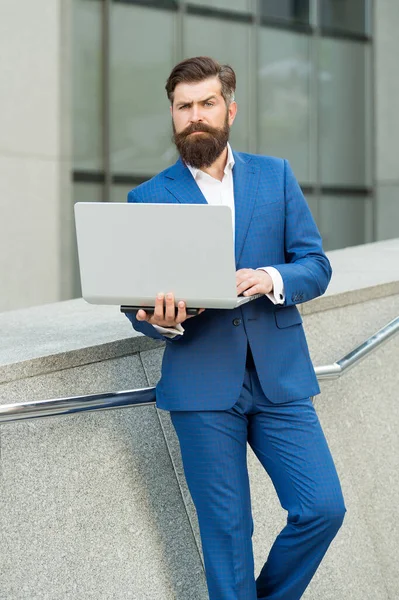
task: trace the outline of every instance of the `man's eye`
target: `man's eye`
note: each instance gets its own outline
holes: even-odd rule
[[[187,103],[186,105],[183,105],[179,107],[179,111],[180,110],[184,109],[188,107]]]
[[[205,105],[208,106],[213,106],[214,105],[213,102],[206,102]]]

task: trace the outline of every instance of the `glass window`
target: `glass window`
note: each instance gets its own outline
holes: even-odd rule
[[[311,194],[304,194],[309,207],[312,213],[312,215],[315,220],[317,227],[320,229],[321,226],[319,216],[320,211],[319,206],[319,200],[318,196],[313,193],[309,193]]]
[[[88,0],[75,0],[73,6],[73,128],[73,144],[74,166],[75,170],[102,170],[102,94],[101,89],[102,83],[101,60],[102,55],[101,46],[101,3]]]
[[[363,34],[367,32],[367,20],[368,0],[321,0],[321,27],[323,27],[339,31]]]
[[[399,238],[399,185],[392,182],[392,184],[382,183],[377,187],[376,217],[377,239],[382,240],[392,238]]]
[[[311,165],[310,150],[310,78],[311,74],[310,51],[310,39],[305,35],[261,27],[259,33],[259,147],[259,151],[263,154],[279,156],[289,160],[296,175],[301,183],[311,183],[315,181],[315,167]]]
[[[368,145],[370,137],[368,131],[371,120],[368,115],[369,79],[369,45],[362,43],[323,38],[320,42],[320,70],[319,74],[320,90],[320,110],[321,180],[322,184],[351,185],[365,186],[371,183],[372,169],[368,167],[369,159]]]
[[[176,159],[175,147],[171,140],[172,132],[169,105],[164,87],[168,76],[174,65],[176,28],[176,13],[159,10],[153,10],[129,4],[112,4],[111,31],[111,163],[113,172],[122,173],[154,174],[172,164]]]
[[[229,22],[213,19],[207,17],[187,16],[184,25],[184,53],[186,57],[205,55],[210,56],[222,63],[230,64],[236,73],[237,81],[236,99],[238,106],[238,113],[231,130],[231,143],[236,151],[249,151],[249,87],[251,83],[249,79],[249,46],[251,26],[243,23]]]
[[[195,5],[218,9],[223,9],[231,11],[251,12],[251,0],[194,0],[189,3]]]
[[[309,0],[260,0],[260,11],[261,17],[269,18],[294,23],[309,24]]]
[[[157,8],[161,7],[162,8],[177,9],[178,7],[178,0],[145,0],[141,0],[141,4],[152,5]],[[119,2],[123,3],[124,1],[126,4],[126,0],[112,0],[115,2]]]
[[[125,203],[127,199],[128,192],[138,186],[134,184],[123,184],[117,183],[119,184],[112,184],[110,192],[110,202]]]
[[[322,196],[319,207],[321,232],[324,244],[324,249],[327,251],[370,242],[372,233],[372,203],[371,198],[342,196]]]

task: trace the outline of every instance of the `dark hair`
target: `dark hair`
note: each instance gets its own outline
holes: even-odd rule
[[[202,56],[187,59],[177,64],[173,69],[166,83],[165,89],[169,100],[173,104],[175,86],[182,82],[189,83],[199,82],[212,77],[217,77],[221,83],[221,93],[227,105],[234,101],[234,94],[236,87],[236,78],[234,70],[228,65],[222,65],[210,57]]]

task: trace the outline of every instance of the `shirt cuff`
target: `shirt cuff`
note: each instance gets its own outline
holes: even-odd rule
[[[158,332],[162,335],[171,339],[177,336],[182,335],[183,335],[185,330],[184,329],[180,323],[175,327],[165,328],[165,327],[154,325],[153,326],[156,330]]]
[[[256,270],[263,270],[269,274],[272,279],[273,283],[273,292],[265,295],[272,301],[273,304],[284,304],[285,300],[285,293],[283,280],[281,275],[279,271],[275,268],[270,266],[271,267],[262,267]]]

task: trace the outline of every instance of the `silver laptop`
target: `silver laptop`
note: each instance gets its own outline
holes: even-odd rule
[[[174,292],[176,303],[183,299],[191,313],[200,308],[231,309],[262,296],[236,297],[236,287],[234,245],[231,208],[224,206],[215,206],[204,204],[161,204],[105,203],[75,203],[75,215],[82,294],[88,303],[118,305],[125,307],[153,310],[157,292]]]

